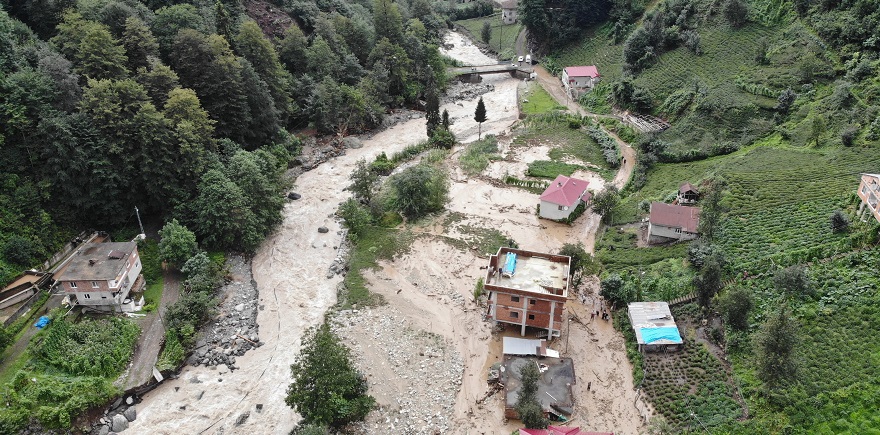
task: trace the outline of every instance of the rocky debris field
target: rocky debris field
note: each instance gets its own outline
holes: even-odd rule
[[[352,429],[359,433],[376,433],[383,430],[389,433],[428,434],[448,433],[454,429],[454,408],[462,377],[464,366],[461,356],[440,336],[415,329],[409,323],[405,316],[396,314],[391,306],[382,306],[377,308],[339,311],[333,318],[333,329],[351,349],[357,368],[367,376],[371,394],[376,398],[379,406]]]
[[[448,87],[446,92],[441,98],[441,104],[454,103],[463,100],[471,100],[481,95],[494,91],[495,87],[493,84],[473,83],[465,83],[457,81],[453,81]]]
[[[137,416],[134,397],[130,396],[124,399],[118,398],[115,403],[94,423],[90,432],[91,435],[106,435],[114,433],[118,433],[126,430],[131,422],[135,420]]]
[[[236,369],[236,357],[242,355],[249,350],[262,345],[259,338],[256,320],[258,307],[258,294],[251,273],[250,262],[240,255],[231,255],[227,260],[228,274],[232,279],[219,290],[220,303],[217,308],[217,318],[204,328],[187,363],[193,365],[217,366],[223,364],[232,370]]]

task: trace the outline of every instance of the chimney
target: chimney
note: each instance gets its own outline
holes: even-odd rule
[[[560,182],[558,182],[558,187],[562,187],[562,183]]]
[[[90,259],[89,261],[89,265],[92,266],[97,262],[95,259]]]

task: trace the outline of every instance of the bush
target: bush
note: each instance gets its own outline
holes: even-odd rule
[[[395,208],[409,218],[418,218],[432,212],[438,211],[443,209],[447,200],[448,190],[447,178],[445,173],[429,165],[421,164],[406,169],[388,180],[394,192],[392,202]]]
[[[343,220],[345,225],[349,230],[349,237],[355,242],[372,223],[372,217],[369,211],[354,199],[350,198],[340,206],[338,213]]]
[[[445,128],[437,128],[434,132],[430,139],[430,144],[435,147],[445,149],[450,149],[456,144],[457,140],[455,136],[449,129]]]
[[[38,248],[35,243],[29,239],[18,235],[12,235],[6,242],[3,247],[3,256],[9,261],[20,266],[30,266],[33,260],[33,258],[38,252]]]
[[[160,239],[158,247],[160,257],[165,260],[170,264],[179,267],[198,251],[198,246],[195,234],[185,226],[179,223],[176,219],[172,219],[171,221],[167,222],[159,232]]]
[[[719,295],[718,300],[718,306],[723,316],[726,323],[736,330],[744,330],[748,328],[749,313],[754,308],[754,302],[750,292],[746,289],[737,287]]]
[[[625,281],[617,274],[611,274],[600,282],[600,296],[616,305],[624,306],[633,301],[635,297],[631,286],[627,286]]]
[[[840,210],[835,210],[832,214],[830,218],[830,222],[831,228],[834,233],[846,232],[849,228],[850,222],[849,218]]]
[[[789,296],[812,296],[814,291],[814,287],[812,282],[807,275],[804,267],[799,265],[795,265],[776,271],[772,280],[776,290]]]

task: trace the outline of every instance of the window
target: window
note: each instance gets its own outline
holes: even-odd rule
[[[86,299],[90,299],[90,295],[89,293],[85,293],[84,298]]]
[[[536,300],[535,299],[531,299],[530,301],[529,299],[529,303],[532,305],[535,305],[536,304]]]
[[[680,233],[682,232],[681,228],[677,228],[675,229],[675,233],[681,234]]]
[[[140,263],[138,260],[136,263],[136,267],[140,267]]]
[[[75,282],[70,282],[69,284],[71,288],[76,289],[77,287],[77,283]]]
[[[511,296],[511,302],[518,302],[520,301],[520,297],[518,296]]]
[[[97,281],[92,281],[91,284],[92,288],[99,288],[99,285]]]
[[[519,317],[519,313],[517,312],[510,312],[510,317],[513,318],[517,318]]]
[[[531,314],[529,316],[528,314],[528,319],[531,320],[535,320],[535,315]]]
[[[563,206],[561,205],[559,205],[558,208],[558,210],[563,210]]]

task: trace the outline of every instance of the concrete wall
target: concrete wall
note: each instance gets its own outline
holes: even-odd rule
[[[574,211],[575,207],[568,207],[568,210],[559,210],[560,205],[555,204],[545,201],[540,201],[540,212],[539,216],[543,218],[556,220],[565,219]]]
[[[553,313],[553,329],[559,331],[562,326],[562,316],[564,309],[564,303],[545,300],[539,298],[527,297],[499,292],[494,292],[490,301],[494,320],[518,325],[522,325],[524,320],[526,326],[546,329],[550,329],[551,310]]]
[[[664,242],[672,240],[692,240],[697,238],[698,234],[683,231],[679,228],[663,226],[649,223],[648,230],[649,242]]]
[[[502,9],[502,24],[512,24],[516,22],[517,18],[517,9]]]

